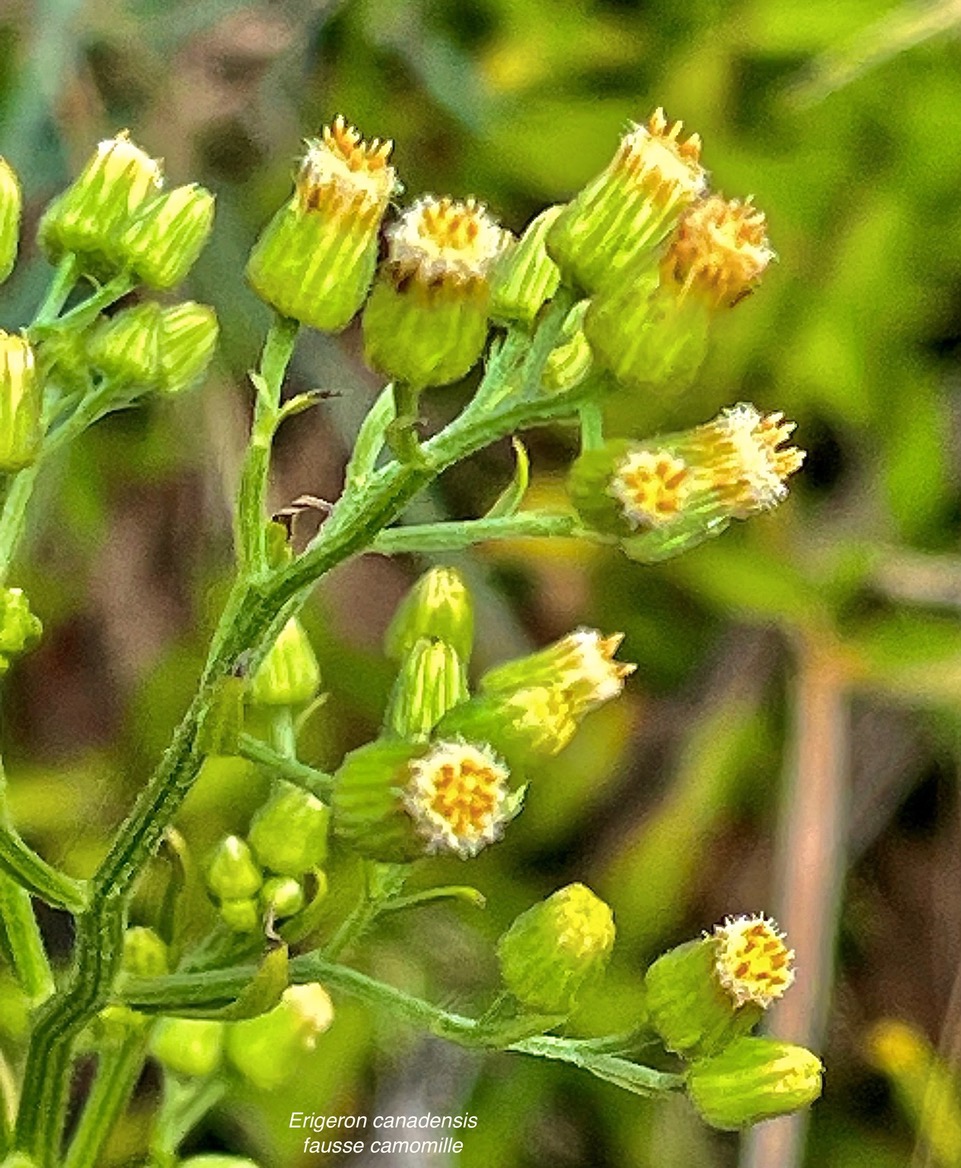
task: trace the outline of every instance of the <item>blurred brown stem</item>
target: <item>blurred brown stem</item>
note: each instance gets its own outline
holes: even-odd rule
[[[849,778],[849,715],[845,666],[833,644],[823,638],[807,634],[798,639],[798,671],[793,698],[793,732],[785,787],[780,810],[775,867],[774,912],[798,955],[798,974],[795,986],[771,1012],[769,1027],[778,1037],[819,1050],[823,1041],[832,986],[833,958],[843,883]],[[755,1127],[744,1137],[740,1168],[797,1168],[803,1159],[807,1114],[801,1113]]]

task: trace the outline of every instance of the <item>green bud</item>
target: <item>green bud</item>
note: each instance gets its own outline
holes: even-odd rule
[[[292,916],[301,911],[305,902],[304,891],[300,881],[286,875],[267,878],[261,890],[260,897],[261,904],[266,911],[272,912],[275,918],[284,918]]]
[[[1,588],[0,593],[0,674],[9,666],[9,659],[30,650],[39,640],[42,634],[42,625],[39,619],[31,612],[27,598],[20,588]]]
[[[135,976],[152,977],[161,976],[169,971],[169,954],[167,945],[152,928],[136,926],[127,929],[124,934],[122,964],[123,971]]]
[[[119,246],[130,268],[142,283],[157,290],[167,290],[177,285],[187,276],[209,237],[213,222],[215,200],[213,194],[197,184],[189,184],[156,196],[144,204],[121,238]]]
[[[260,1090],[274,1090],[290,1080],[297,1073],[299,1057],[314,1049],[319,1036],[329,1028],[333,1020],[333,1007],[327,992],[317,983],[289,986],[284,992],[280,1004],[269,1012],[258,1017],[229,1024],[226,1046],[228,1059],[245,1078]]]
[[[416,201],[387,232],[388,254],[363,312],[362,323],[366,358],[371,367],[392,380],[419,389],[447,384],[461,379],[479,359],[487,337],[490,300],[490,272],[511,239],[472,198],[462,202],[428,196]]]
[[[31,464],[36,458],[43,437],[42,414],[42,385],[37,372],[34,352],[26,338],[0,331],[0,472],[14,472]]]
[[[700,142],[695,134],[682,144],[679,139],[680,123],[670,125],[660,109],[654,113],[646,126],[636,124],[622,139],[615,156],[603,173],[592,181],[565,207],[547,234],[547,251],[559,266],[566,281],[591,293],[620,278],[622,268],[646,262],[655,267],[655,251],[674,227],[684,207],[700,195],[705,185],[705,174],[699,162]]]
[[[250,826],[249,840],[261,864],[276,874],[298,877],[309,870],[321,865],[326,857],[328,827],[330,812],[326,805],[310,793],[300,788],[284,785],[282,789],[272,796],[255,814]]]
[[[22,195],[18,177],[8,162],[0,155],[0,284],[6,281],[15,266],[18,251],[22,205]]]
[[[542,383],[547,391],[560,393],[573,387],[585,378],[593,366],[593,354],[583,329],[584,318],[590,303],[585,300],[577,303],[568,314],[562,327],[559,342],[549,354],[542,375]]]
[[[218,913],[225,926],[234,933],[251,933],[259,930],[262,925],[262,914],[257,900],[250,898],[239,898],[237,899],[223,899],[218,906]]]
[[[219,332],[219,327],[214,308],[188,300],[168,308],[162,312],[160,343],[160,360],[161,368],[160,389],[164,394],[175,395],[190,389],[204,378],[216,349]]]
[[[445,642],[421,639],[412,648],[404,660],[394,685],[384,724],[390,732],[409,741],[427,741],[433,729],[448,710],[466,700],[468,696],[465,670],[455,650]]]
[[[296,181],[295,197],[273,217],[252,251],[246,275],[255,292],[281,314],[323,331],[339,332],[347,325],[366,299],[376,267],[379,227],[396,186],[395,172],[387,163],[393,144],[375,139],[368,143],[341,116],[324,129],[321,140],[310,141]]]
[[[186,1076],[201,1077],[213,1074],[221,1064],[225,1030],[225,1024],[216,1020],[168,1018],[160,1018],[152,1031],[149,1048],[152,1055],[170,1071]]]
[[[157,387],[161,377],[160,348],[162,313],[160,306],[154,302],[148,301],[100,321],[91,334],[88,344],[89,361],[106,378],[125,386],[135,387],[138,392],[147,392]]]
[[[317,695],[320,684],[320,671],[308,637],[299,621],[294,616],[286,624],[252,678],[249,691],[251,700],[259,705],[278,706],[305,704]]]
[[[691,384],[707,353],[710,310],[702,300],[669,282],[660,281],[656,271],[642,270],[639,274],[623,273],[594,296],[584,320],[584,333],[598,365],[608,370],[624,386],[636,390],[665,389],[677,393]]]
[[[102,142],[76,181],[47,207],[39,226],[40,242],[49,259],[55,263],[66,254],[76,253],[85,273],[102,280],[119,273],[126,265],[126,258],[119,245],[125,231],[147,200],[158,193],[162,185],[161,166],[132,143],[125,132]]]
[[[689,1098],[706,1123],[722,1130],[734,1130],[765,1120],[797,1111],[812,1104],[822,1093],[823,1064],[812,1052],[803,1047],[766,1038],[741,1037],[715,1056],[695,1062],[688,1073],[686,1086]]]
[[[783,995],[793,980],[793,952],[787,948],[774,922],[764,917],[741,917],[727,918],[712,934],[676,947],[655,961],[645,974],[646,1004],[650,1021],[667,1048],[690,1059],[714,1053],[754,1027],[772,1001]]]
[[[437,736],[444,738],[459,737],[468,741],[488,743],[517,770],[532,761],[552,757],[560,752],[570,741],[578,727],[578,712],[561,687],[537,685],[510,692],[479,695],[451,709],[440,721],[436,728]]]
[[[363,855],[391,863],[409,862],[424,854],[424,848],[403,805],[401,793],[410,780],[408,765],[420,749],[417,745],[405,742],[379,740],[368,744],[348,754],[337,772],[331,801],[332,825],[335,835]]]
[[[460,573],[454,568],[438,567],[430,570],[420,577],[399,604],[386,634],[385,647],[388,656],[400,662],[421,638],[444,641],[453,648],[465,666],[470,662],[474,632],[474,607],[470,592]]]
[[[263,880],[262,874],[246,841],[234,834],[224,838],[215,849],[208,866],[206,877],[208,890],[219,900],[234,900],[254,897],[260,890]]]
[[[87,333],[73,329],[58,329],[36,342],[36,357],[43,380],[50,381],[57,387],[71,393],[85,394],[91,388],[91,366],[87,348]]]
[[[541,213],[528,225],[515,247],[504,253],[495,266],[491,281],[491,317],[498,322],[519,322],[529,328],[544,304],[554,296],[560,281],[560,271],[547,254],[545,243],[547,232],[564,208],[553,205]]]
[[[498,941],[497,952],[503,981],[512,994],[529,1008],[547,1013],[568,1013],[573,1009],[578,991],[605,969],[615,940],[615,928],[610,908],[583,884],[575,883],[559,890],[518,917]]]

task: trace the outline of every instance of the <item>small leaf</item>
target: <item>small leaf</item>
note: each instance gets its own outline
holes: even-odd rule
[[[487,512],[484,518],[493,518],[510,517],[516,514],[522,503],[528,487],[530,466],[527,452],[523,443],[515,436],[512,441],[516,461],[514,474],[512,480]]]

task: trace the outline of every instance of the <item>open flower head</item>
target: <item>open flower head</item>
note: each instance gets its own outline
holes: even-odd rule
[[[704,298],[713,308],[732,307],[752,291],[775,255],[768,242],[765,215],[755,207],[750,197],[744,201],[727,199],[715,194],[693,204],[681,216],[662,262],[662,279],[678,287],[684,294],[691,293]]]
[[[783,995],[794,981],[794,951],[786,946],[783,933],[779,931],[775,922],[762,914],[757,916],[740,916],[728,918],[712,931],[716,954],[715,967],[719,982],[738,1007],[752,1002],[766,1008]]]
[[[425,195],[414,203],[387,232],[387,257],[363,314],[364,353],[371,367],[393,380],[419,388],[447,384],[463,377],[480,357],[487,335],[492,269],[512,238],[473,197],[462,201]]]
[[[307,141],[307,150],[298,171],[293,197],[273,218],[254,247],[247,268],[247,279],[259,296],[283,314],[322,331],[341,331],[359,309],[368,294],[376,266],[379,227],[397,184],[394,170],[388,163],[393,143],[376,139],[368,142],[340,115],[314,140]]]
[[[548,233],[546,246],[568,280],[593,293],[609,283],[624,268],[653,258],[654,250],[672,230],[682,210],[704,192],[706,176],[700,161],[701,142],[697,134],[682,138],[682,122],[671,123],[659,107],[645,124],[634,124],[624,136],[607,168],[575,196]]]
[[[427,753],[411,762],[409,768],[410,778],[403,792],[403,804],[430,853],[451,852],[463,858],[473,857],[485,847],[499,839],[509,818],[509,768],[489,747],[475,745],[456,739],[436,742]]]

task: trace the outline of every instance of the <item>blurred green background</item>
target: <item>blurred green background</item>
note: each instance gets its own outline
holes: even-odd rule
[[[430,862],[423,880],[470,879],[488,894],[488,909],[430,907],[386,927],[354,956],[362,968],[458,1009],[476,1009],[496,977],[491,943],[516,913],[568,881],[582,879],[613,905],[620,937],[607,989],[580,1012],[584,1034],[630,1026],[646,961],[733,912],[772,912],[798,951],[798,984],[771,1020],[774,1033],[814,1045],[828,1064],[825,1094],[806,1125],[768,1125],[748,1141],[705,1131],[682,1100],[654,1106],[567,1070],[508,1055],[479,1058],[402,1031],[347,1000],[293,1087],[272,1096],[235,1092],[196,1135],[196,1148],[243,1150],[266,1165],[301,1165],[288,1112],[472,1112],[480,1118],[458,1162],[464,1167],[651,1168],[933,1168],[961,1164],[961,1110],[950,1089],[925,1103],[924,1066],[961,1056],[961,817],[957,791],[961,690],[958,438],[961,383],[961,9],[958,4],[758,0],[358,0],[346,3],[191,0],[6,0],[0,9],[0,150],[20,172],[29,202],[23,261],[0,301],[0,327],[18,327],[33,309],[50,275],[30,236],[41,209],[101,139],[126,126],[175,182],[200,181],[218,193],[218,226],[188,291],[218,308],[225,338],[220,364],[203,392],[107,419],[43,482],[16,582],[29,591],[47,636],[4,687],[4,732],[16,819],[30,841],[73,873],[88,874],[186,705],[224,589],[229,558],[229,500],[244,439],[251,368],[267,317],[240,277],[246,250],[287,191],[301,141],[340,111],[370,136],[391,137],[406,193],[476,194],[515,231],[546,204],[566,198],[606,163],[624,126],[660,105],[701,135],[713,185],[729,196],[755,195],[780,258],[757,293],[723,321],[694,391],[608,403],[610,428],[639,435],[699,423],[738,399],[794,417],[808,461],[784,507],[656,569],[565,542],[502,545],[456,560],[478,592],[480,668],[586,623],[627,633],[621,656],[639,664],[624,699],[591,718],[576,743],[543,773],[508,841],[471,864]],[[424,562],[367,558],[344,567],[321,588],[307,615],[331,697],[307,734],[305,757],[325,767],[374,733],[391,678],[379,645],[393,606]],[[272,499],[280,507],[302,492],[334,498],[353,431],[377,389],[354,332],[301,338],[290,390],[322,386],[338,395],[282,432]],[[242,830],[265,785],[245,764],[210,767],[180,820],[198,857],[226,830]],[[450,473],[416,511],[419,517],[479,515],[511,474],[507,444]],[[576,435],[557,429],[530,436],[537,498],[555,497]],[[104,1165],[136,1162],[157,1085],[149,1073]],[[7,991],[0,1038],[14,1047],[24,1026]],[[463,392],[436,392],[426,408],[433,423],[451,414]],[[882,1019],[908,1023],[899,1046],[876,1039]],[[64,960],[70,938],[52,914],[44,921]]]

